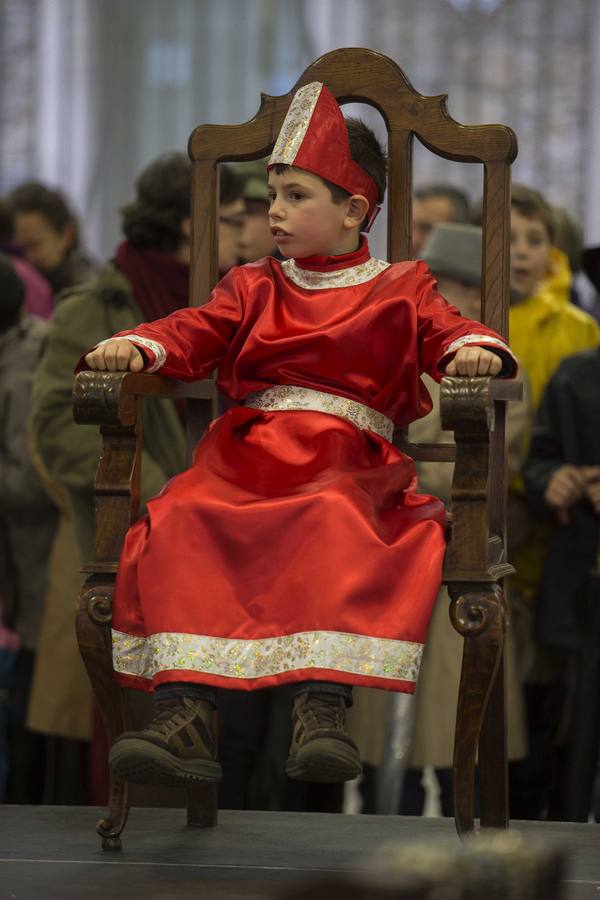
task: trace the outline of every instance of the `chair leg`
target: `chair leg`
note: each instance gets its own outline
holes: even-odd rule
[[[114,583],[105,578],[94,575],[87,579],[81,589],[76,624],[77,635],[81,654],[89,676],[102,717],[109,746],[126,727],[126,715],[123,693],[114,680],[110,627],[112,595]],[[126,824],[129,808],[127,782],[120,778],[116,778],[110,773],[108,808],[106,816],[98,822],[96,829],[102,840],[102,849],[115,851],[121,849],[120,835]]]
[[[197,784],[187,788],[187,825],[193,827],[202,828],[216,826],[218,822],[218,784]],[[214,743],[218,748],[218,714],[215,709],[212,716],[211,729]]]
[[[480,796],[481,808],[481,826],[505,830],[508,826],[508,766],[507,751],[505,678],[503,652],[503,647],[499,647],[500,657],[498,668],[490,692],[483,719],[479,745]]]
[[[465,639],[458,701],[453,766],[455,821],[458,834],[462,836],[474,830],[474,792],[477,751],[486,710],[499,667],[502,653],[505,617],[501,592],[497,584],[487,585],[449,586],[452,601],[450,613],[454,627]],[[493,765],[491,771],[486,758],[482,772],[486,785],[484,791],[488,810],[496,807],[497,801],[493,780]],[[495,726],[490,725],[486,740],[493,737]]]
[[[201,785],[195,785],[187,788],[187,822],[188,826],[200,828],[217,826],[218,814],[218,784],[203,784]]]

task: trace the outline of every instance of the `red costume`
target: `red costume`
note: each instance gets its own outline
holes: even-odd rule
[[[272,411],[239,406],[217,419],[197,446],[193,467],[170,482],[129,532],[120,562],[113,617],[115,671],[125,685],[147,687],[167,681],[192,681],[219,686],[250,689],[312,679],[413,691],[431,611],[439,587],[444,545],[444,507],[438,499],[415,493],[415,465],[376,432],[331,412],[302,409]],[[148,356],[147,369],[184,380],[204,378],[218,364],[218,387],[240,404],[248,394],[277,385],[293,385],[356,400],[401,426],[429,412],[431,402],[418,376],[423,369],[437,378],[458,347],[471,342],[510,354],[503,341],[491,330],[464,318],[437,293],[433,277],[422,261],[391,265],[371,258],[365,240],[357,252],[345,256],[280,262],[270,258],[231,271],[215,289],[207,305],[179,311],[128,335]]]
[[[119,566],[113,615],[114,668],[122,684],[146,688],[172,681],[251,689],[311,679],[413,692],[431,611],[440,584],[446,511],[439,499],[417,494],[414,463],[391,444],[392,430],[428,413],[432,404],[419,376],[423,370],[437,378],[462,344],[487,346],[503,355],[507,375],[517,368],[506,344],[492,330],[466,319],[437,293],[433,277],[423,262],[388,263],[371,258],[365,239],[356,252],[340,256],[279,261],[269,258],[231,271],[216,287],[206,306],[178,311],[164,319],[123,334],[147,354],[146,370],[185,380],[204,378],[218,365],[218,388],[239,405],[215,421],[197,446],[193,467],[170,482],[129,531]],[[295,165],[367,198],[371,222],[377,210],[378,190],[373,180],[351,159],[345,122],[335,100],[325,86],[314,82],[296,92],[269,164]]]

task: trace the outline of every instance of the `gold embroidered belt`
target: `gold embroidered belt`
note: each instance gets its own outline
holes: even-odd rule
[[[393,440],[394,422],[380,412],[359,402],[342,396],[291,385],[276,385],[265,390],[251,393],[245,398],[244,406],[269,411],[294,410],[310,410],[330,414],[346,419],[358,428],[372,431],[389,441]]]

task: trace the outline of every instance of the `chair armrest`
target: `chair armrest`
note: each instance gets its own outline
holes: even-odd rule
[[[184,382],[154,374],[125,372],[83,371],[76,375],[73,393],[73,410],[75,420],[80,424],[87,424],[132,426],[136,424],[138,413],[138,399],[145,396],[167,399],[215,400],[216,390],[213,380],[190,382]]]
[[[494,582],[514,571],[505,558],[505,543],[503,529],[491,528],[491,522],[503,519],[503,509],[492,511],[491,504],[503,496],[506,479],[505,465],[495,463],[504,459],[504,428],[496,429],[497,404],[522,398],[522,384],[488,377],[446,377],[441,379],[440,408],[442,427],[455,433],[456,457],[452,489],[452,514],[451,533],[444,564],[444,581],[449,584],[478,583]],[[502,491],[489,492],[490,452],[491,446],[493,451],[493,478],[501,482]]]
[[[95,480],[95,502],[96,518],[94,559],[82,568],[86,573],[105,574],[114,573],[127,529],[138,516],[140,498],[143,418],[142,407],[144,397],[190,400],[201,407],[189,423],[188,432],[190,438],[197,439],[211,417],[207,404],[214,408],[217,392],[213,381],[186,383],[154,374],[141,373],[84,371],[76,376],[73,394],[73,410],[75,419],[79,424],[100,425],[102,437],[102,448]]]

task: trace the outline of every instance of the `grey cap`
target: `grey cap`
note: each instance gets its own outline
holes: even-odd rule
[[[434,275],[439,276],[444,275],[470,285],[481,285],[482,244],[482,228],[471,224],[443,223],[433,227],[422,249],[421,258],[427,263]]]
[[[239,163],[236,168],[243,174],[246,179],[243,194],[244,200],[259,200],[268,203],[269,199],[268,194],[267,180],[268,176],[267,169],[267,158],[255,161],[243,163]]]

